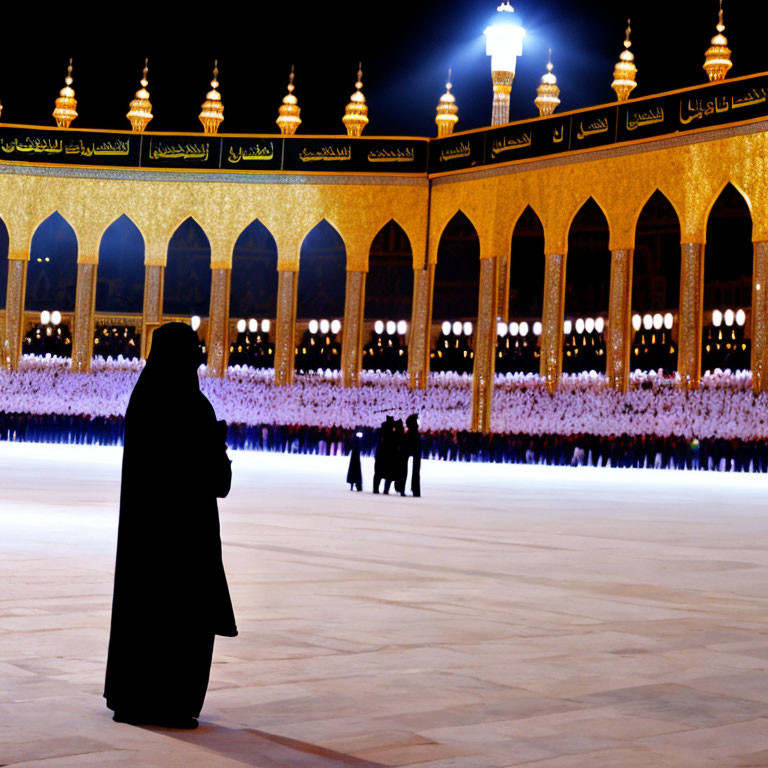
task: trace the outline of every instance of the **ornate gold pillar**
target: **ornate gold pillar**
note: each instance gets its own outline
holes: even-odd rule
[[[414,269],[414,277],[411,321],[408,346],[408,363],[411,388],[426,389],[430,365],[430,336],[432,317],[432,305],[435,269],[435,264],[428,264],[425,269]]]
[[[631,338],[631,310],[633,250],[629,249],[612,250],[610,293],[608,327],[606,371],[609,383],[612,388],[623,392],[627,391],[629,380]]]
[[[98,264],[80,261],[77,266],[77,277],[74,325],[72,336],[72,371],[80,373],[86,373],[90,371],[94,336],[94,323],[95,301]]]
[[[295,354],[295,336],[298,271],[292,270],[278,270],[278,290],[275,349],[274,364],[276,385],[289,385],[293,382]]]
[[[362,365],[362,351],[366,271],[350,270],[346,274],[345,308],[342,335],[341,363],[343,387],[354,387],[359,386],[360,373]]]
[[[22,356],[22,341],[24,330],[25,293],[28,262],[28,253],[9,251],[8,272],[5,311],[5,332],[3,342],[4,348],[3,363],[7,370],[17,370]]]
[[[211,273],[211,289],[209,315],[207,347],[207,372],[209,376],[218,377],[224,377],[227,368],[229,352],[229,314],[231,275],[231,268],[212,268]]]
[[[703,313],[704,244],[699,243],[684,243],[681,247],[681,277],[679,311],[678,370],[684,388],[698,388],[701,372],[702,323]]]
[[[497,304],[496,309],[498,319],[506,323],[509,321],[509,315],[510,263],[511,255],[508,253],[502,253],[496,257]]]
[[[494,380],[497,327],[498,276],[496,258],[488,258],[480,260],[480,270],[478,312],[474,340],[473,395],[471,430],[487,433],[491,430],[491,408]]]
[[[765,294],[768,289],[768,241],[754,242],[754,258],[752,287],[751,336],[751,362],[753,390],[757,393],[762,392],[768,389],[766,378],[768,374],[768,299]]]
[[[559,384],[562,370],[564,309],[565,297],[566,257],[562,254],[547,254],[545,268],[545,286],[542,319],[542,333],[540,339],[540,374],[545,380],[549,392],[553,393]]]
[[[162,323],[163,305],[164,266],[158,265],[146,265],[142,321],[141,356],[145,360],[150,350],[152,332]]]

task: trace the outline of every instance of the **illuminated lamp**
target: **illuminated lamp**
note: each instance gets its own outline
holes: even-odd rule
[[[585,331],[585,323],[582,318],[578,318],[575,322],[575,327],[576,333],[581,334]]]
[[[632,318],[632,326],[635,331],[639,331],[642,325],[642,319],[639,314],[635,314]]]
[[[563,326],[564,334],[567,335],[571,334],[573,326],[571,320],[565,320]]]
[[[724,321],[726,326],[732,326],[734,322],[734,313],[732,309],[727,309],[724,314]]]
[[[651,314],[647,314],[643,316],[643,327],[647,330],[651,330],[653,326],[653,318]]]
[[[461,335],[462,329],[462,323],[459,321],[455,321],[452,326],[452,330],[453,334],[457,336]]]
[[[746,321],[746,315],[743,309],[739,309],[735,315],[735,321],[738,326],[744,326]]]
[[[451,323],[448,321],[444,321],[442,324],[441,329],[442,333],[444,336],[448,336],[451,332]]]
[[[251,317],[248,321],[248,328],[249,332],[254,333],[256,333],[258,329],[258,323],[256,319],[252,318]]]
[[[400,335],[406,335],[408,328],[408,323],[404,320],[400,320],[397,324],[397,333]]]
[[[192,328],[193,331],[197,331],[200,325],[201,319],[199,316],[195,315],[194,314],[191,318],[190,324]]]
[[[493,21],[484,31],[486,38],[486,54],[491,57],[491,66],[493,89],[492,125],[501,125],[509,122],[510,96],[516,69],[516,58],[522,55],[522,42],[526,31],[513,20],[514,9],[508,0],[497,7]]]
[[[61,323],[62,317],[59,311],[56,310],[51,313],[51,323],[56,326],[57,326]]]
[[[529,326],[527,322],[523,321],[522,320],[519,327],[519,331],[521,336],[527,336],[529,331]]]
[[[712,314],[712,325],[715,327],[720,327],[723,319],[722,311],[715,309]]]
[[[326,319],[321,319],[319,323],[319,329],[322,334],[327,334],[330,329],[330,322]]]
[[[384,325],[383,321],[379,320],[377,320],[374,324],[374,330],[375,334],[379,335],[383,334],[384,330]]]
[[[331,321],[330,328],[332,334],[338,334],[341,329],[341,323],[339,319],[335,319]]]
[[[261,328],[262,332],[267,333],[270,331],[271,323],[269,319],[263,319],[261,323]]]
[[[587,318],[584,322],[585,331],[590,334],[594,331],[595,327],[595,322],[593,318]]]
[[[45,310],[41,312],[40,319],[41,324],[46,325],[50,322],[51,317],[51,313],[47,310]]]
[[[244,319],[240,319],[237,323],[237,329],[238,333],[244,333],[246,329],[246,322]]]
[[[318,331],[319,325],[317,320],[314,319],[309,321],[308,325],[308,329],[309,333],[315,335]]]
[[[533,331],[534,335],[539,336],[541,335],[542,331],[542,324],[540,321],[536,321],[533,325]]]
[[[508,332],[508,327],[506,323],[502,322],[497,322],[497,335],[501,337],[505,337]]]
[[[463,331],[465,336],[471,336],[473,331],[473,327],[472,323],[467,321],[463,323]]]
[[[599,317],[595,319],[594,328],[598,334],[602,334],[604,330],[605,324],[604,318]]]
[[[671,330],[674,324],[674,318],[672,313],[666,313],[664,316],[664,326],[667,330]]]
[[[518,335],[519,331],[519,324],[516,322],[511,322],[509,325],[509,331],[510,335],[514,337]]]
[[[654,329],[659,330],[663,327],[663,316],[659,313],[653,314],[653,325]]]
[[[391,336],[396,333],[396,323],[391,320],[386,322],[386,333]]]

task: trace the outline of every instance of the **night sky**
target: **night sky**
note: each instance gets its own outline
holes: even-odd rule
[[[150,57],[150,91],[155,117],[149,129],[168,131],[201,131],[197,117],[208,86],[213,58],[218,57],[225,118],[221,132],[272,133],[291,63],[296,65],[296,92],[302,112],[301,133],[343,134],[341,115],[353,89],[358,59],[363,61],[365,91],[371,121],[365,135],[435,135],[434,110],[450,65],[460,114],[459,131],[490,123],[491,91],[489,58],[485,56],[483,32],[499,0],[426,2],[233,4],[219,1],[199,10],[177,4],[167,11],[162,4],[65,4],[46,16],[46,6],[20,5],[5,21],[0,57],[0,94],[3,122],[53,125],[51,113],[64,77],[68,58],[72,55],[79,116],[72,127],[128,129],[125,113],[138,84],[144,56]],[[634,95],[641,96],[707,81],[701,66],[717,19],[716,0],[630,0],[620,3],[597,0],[523,0],[513,2],[518,20],[528,30],[512,93],[512,120],[537,115],[533,99],[551,45],[564,111],[615,100],[609,84],[621,47],[627,15],[631,16],[639,86]],[[726,30],[735,63],[730,78],[766,70],[762,26],[755,17],[756,2],[725,0]]]

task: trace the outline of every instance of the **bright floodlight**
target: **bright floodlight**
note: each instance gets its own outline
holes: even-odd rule
[[[322,334],[327,334],[330,329],[330,322],[326,319],[321,319],[319,323],[319,329]]]
[[[391,320],[386,322],[386,331],[388,335],[394,335],[396,332],[396,323]]]
[[[585,331],[588,333],[592,333],[595,328],[595,322],[593,318],[587,318],[584,322]]]
[[[399,335],[405,335],[407,332],[408,325],[406,320],[400,320],[397,324],[397,331]]]
[[[605,325],[604,317],[599,317],[595,319],[594,327],[595,331],[599,334],[603,333]]]
[[[516,322],[511,322],[509,325],[509,332],[512,337],[517,336],[519,332],[519,324]]]
[[[508,327],[506,323],[500,321],[497,324],[497,335],[503,337],[507,335],[508,331]]]
[[[651,314],[647,314],[643,316],[643,327],[647,330],[651,330],[653,326],[653,318]]]
[[[524,28],[516,23],[513,18],[514,9],[508,0],[498,6],[493,21],[484,31],[486,38],[486,54],[491,56],[491,69],[493,73],[510,73],[514,77],[517,57],[522,55],[522,44],[525,33]],[[511,77],[508,83],[511,87]]]
[[[735,315],[736,324],[739,326],[744,326],[746,321],[746,315],[743,309],[739,309]]]
[[[671,330],[673,326],[674,322],[674,318],[672,313],[666,313],[664,316],[664,326],[667,330]]]
[[[451,324],[449,321],[445,321],[442,323],[441,330],[443,335],[448,336],[451,332]]]
[[[653,326],[656,330],[660,330],[663,326],[663,316],[659,313],[653,314]]]
[[[332,334],[338,334],[341,329],[341,322],[337,319],[333,319],[330,324],[330,329]]]
[[[309,321],[308,326],[308,330],[310,334],[317,334],[319,325],[317,320],[314,319]]]
[[[575,322],[575,328],[576,332],[580,334],[584,332],[585,328],[585,323],[583,319],[582,318],[578,318]]]
[[[455,321],[452,326],[452,330],[454,335],[458,336],[461,335],[462,329],[462,323],[459,321]]]
[[[251,317],[248,321],[248,328],[249,332],[254,333],[258,332],[258,323],[256,319],[252,318]]]
[[[715,309],[712,314],[712,325],[718,328],[721,324],[723,319],[722,311]]]
[[[564,334],[566,335],[570,335],[572,331],[572,321],[570,320],[566,320],[565,319],[563,328],[564,330]]]
[[[520,324],[519,329],[521,337],[522,336],[527,336],[529,331],[529,326],[527,322],[523,321]]]
[[[473,327],[472,323],[467,321],[463,323],[463,329],[464,335],[469,336],[471,336],[473,331]]]
[[[57,327],[61,322],[62,318],[60,311],[56,310],[51,313],[51,323]]]
[[[46,325],[50,322],[51,317],[51,313],[47,310],[45,310],[41,312],[40,319],[41,324]]]
[[[724,314],[724,319],[726,326],[732,326],[734,322],[734,313],[732,309],[727,309]]]
[[[539,336],[541,335],[542,331],[542,324],[540,321],[536,321],[533,325],[533,331],[534,335]]]
[[[271,323],[269,319],[263,319],[261,323],[261,328],[262,332],[267,333],[270,331]]]
[[[191,318],[191,322],[190,323],[193,331],[197,331],[200,325],[201,319],[199,316],[195,315],[194,314]]]
[[[244,333],[246,329],[246,322],[244,319],[240,319],[237,323],[237,329],[238,333]]]
[[[635,331],[639,331],[641,327],[642,323],[642,319],[639,314],[635,314],[632,318],[632,326]]]
[[[384,330],[384,322],[380,320],[376,320],[374,324],[374,332],[378,335],[383,334]],[[443,330],[445,333],[445,322],[443,325]]]

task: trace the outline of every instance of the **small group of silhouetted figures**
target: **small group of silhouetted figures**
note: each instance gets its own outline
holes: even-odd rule
[[[420,496],[421,439],[418,428],[418,414],[412,414],[406,419],[405,428],[401,419],[396,420],[391,416],[387,416],[379,431],[375,452],[373,487],[373,494],[381,493],[381,484],[384,483],[383,493],[388,495],[393,483],[396,491],[402,496],[406,495],[409,458],[412,458],[411,475],[411,492],[414,497]],[[351,490],[362,491],[362,472],[360,458],[360,440],[362,433],[357,432],[351,452],[347,481]]]

